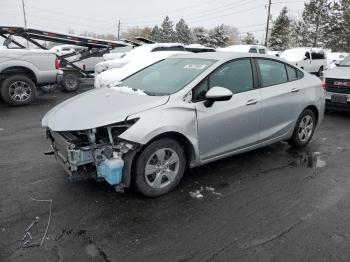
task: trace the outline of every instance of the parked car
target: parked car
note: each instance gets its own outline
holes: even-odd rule
[[[190,44],[185,46],[186,51],[195,53],[210,52],[214,52],[217,50],[214,48],[209,47],[199,44]]]
[[[293,64],[310,73],[316,74],[317,76],[321,76],[323,72],[327,66],[327,62],[324,50],[320,48],[307,48],[301,47],[303,48],[297,48],[289,49],[285,51],[281,54],[281,58],[282,58]]]
[[[233,45],[223,48],[218,48],[217,51],[224,52],[237,52],[248,53],[252,53],[267,54],[268,49],[264,46],[258,45]]]
[[[326,54],[327,64],[327,69],[331,69],[336,67],[336,65],[340,63],[342,61],[349,55],[348,53],[330,52]]]
[[[332,69],[326,71],[324,77],[325,77],[326,103],[326,108],[332,110],[350,110],[350,56],[341,61],[338,66]]]
[[[102,56],[93,56],[74,63],[75,65],[84,70],[88,72],[94,72],[95,66],[97,64],[105,60],[103,58]],[[77,51],[88,50],[88,48],[86,47],[74,45],[57,45],[49,50],[53,52],[60,56],[68,54],[71,54]],[[79,58],[79,55],[73,55],[75,56],[68,57],[67,60],[71,62],[72,62]]]
[[[71,176],[82,175],[103,179],[119,189],[130,186],[132,180],[139,191],[149,197],[156,197],[167,193],[175,188],[181,179],[186,168],[198,166],[226,157],[258,148],[280,141],[288,141],[292,146],[303,147],[309,143],[313,136],[315,129],[323,119],[325,102],[324,93],[319,79],[279,59],[257,54],[210,52],[182,55],[165,59],[146,68],[128,77],[118,86],[96,89],[74,97],[55,107],[44,116],[42,123],[52,144],[53,152]]]
[[[95,66],[95,73],[96,75],[102,72],[109,70],[113,68],[119,68],[124,66],[131,61],[140,59],[146,54],[153,53],[151,52],[170,51],[186,51],[184,45],[177,43],[157,43],[153,44],[148,44],[140,46],[135,48],[129,52],[124,56],[122,58],[110,60],[99,63]]]
[[[138,59],[134,59],[128,63],[124,66],[119,68],[114,68],[103,72],[96,76],[94,84],[95,88],[112,87],[110,86],[116,85],[125,78],[139,71],[144,68],[162,60],[168,57],[187,53],[189,52],[177,51],[165,51],[161,52],[153,52],[145,54]]]
[[[45,85],[54,84],[62,80],[62,72],[58,70],[58,60],[56,55],[49,51],[29,49],[12,49],[2,48],[0,51],[0,74],[1,96],[5,102],[11,105],[17,106],[29,104],[35,100],[37,93],[37,88]]]

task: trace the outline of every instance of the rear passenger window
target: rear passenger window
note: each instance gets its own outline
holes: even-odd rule
[[[286,65],[288,76],[289,81],[294,81],[299,79],[298,77],[297,70],[294,68],[290,66]]]
[[[249,53],[258,53],[256,48],[251,48],[249,51]]]
[[[259,49],[259,53],[262,54],[266,54],[266,50],[264,49]]]
[[[281,84],[289,81],[288,80],[288,79],[285,66],[283,63],[272,60],[262,59],[258,59],[258,65],[260,70],[262,82],[263,87],[266,87]]]

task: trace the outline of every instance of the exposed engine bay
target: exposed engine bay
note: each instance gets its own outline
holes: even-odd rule
[[[113,186],[126,187],[130,185],[130,173],[132,160],[139,149],[141,145],[121,139],[118,137],[131,126],[139,120],[137,119],[127,121],[107,126],[81,131],[68,131],[58,132],[47,129],[47,136],[51,141],[51,145],[53,153],[69,174],[70,179],[75,180],[79,180],[92,178],[99,179],[103,179]]]

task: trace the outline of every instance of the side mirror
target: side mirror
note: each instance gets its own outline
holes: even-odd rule
[[[304,59],[305,61],[311,59],[305,56]]]
[[[227,101],[231,99],[233,95],[233,94],[229,89],[217,86],[216,86],[212,88],[206,93],[206,100],[203,104],[207,107],[211,107],[215,102],[223,101]]]

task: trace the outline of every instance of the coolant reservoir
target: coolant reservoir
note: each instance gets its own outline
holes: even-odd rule
[[[113,158],[105,160],[100,164],[99,164],[97,168],[98,174],[99,177],[103,177],[109,184],[114,186],[119,184],[121,183],[123,170],[124,162],[118,154],[114,152],[113,154]]]

